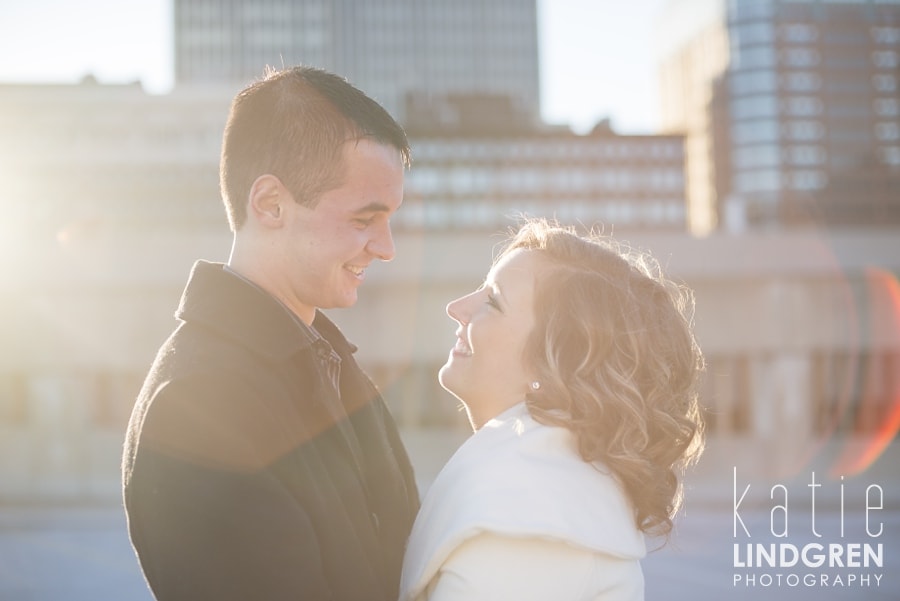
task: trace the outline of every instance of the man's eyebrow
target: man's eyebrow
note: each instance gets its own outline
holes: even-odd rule
[[[379,202],[372,202],[353,211],[354,214],[371,213],[387,213],[391,211],[391,208],[384,204]]]

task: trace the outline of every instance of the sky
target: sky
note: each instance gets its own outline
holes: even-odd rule
[[[578,132],[587,132],[599,119],[610,118],[613,128],[620,133],[652,133],[659,125],[659,109],[655,35],[656,23],[665,0],[538,0],[542,114],[546,122],[569,125]],[[0,0],[0,82],[76,82],[91,73],[102,83],[116,83],[140,80],[149,93],[164,93],[171,89],[173,76],[172,0]]]

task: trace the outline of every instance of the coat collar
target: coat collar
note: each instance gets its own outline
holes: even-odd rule
[[[234,339],[259,354],[277,358],[285,358],[310,347],[313,343],[309,338],[298,334],[295,319],[279,301],[263,290],[224,269],[224,265],[200,260],[194,264],[175,316],[178,320],[200,324],[226,337]],[[356,346],[349,343],[337,327],[318,310],[312,326],[342,356],[355,352]]]
[[[463,443],[434,480],[424,500],[410,536],[403,567],[400,598],[405,601],[418,597],[455,549],[467,540],[485,531],[506,536],[557,540],[596,552],[625,559],[640,559],[647,553],[643,535],[635,526],[633,509],[617,481],[601,464],[588,464],[579,457],[573,434],[568,429],[540,424],[531,417],[524,403],[520,403],[490,421]]]

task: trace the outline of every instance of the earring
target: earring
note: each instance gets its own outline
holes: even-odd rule
[[[532,381],[530,385],[532,390],[534,391],[538,391],[541,387],[541,385],[539,381]]]

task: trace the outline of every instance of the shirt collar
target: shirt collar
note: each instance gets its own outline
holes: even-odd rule
[[[299,318],[286,304],[253,281],[226,264],[223,264],[223,271],[236,277],[262,293],[270,297],[281,306],[284,311],[292,320],[297,326],[302,336],[312,345],[324,340],[324,338],[318,333],[316,329]]]
[[[233,339],[260,354],[275,357],[286,357],[311,346],[318,338],[312,334],[312,329],[307,325],[305,330],[298,328],[298,319],[270,294],[251,282],[224,268],[223,264],[197,260],[192,270],[175,317],[189,323],[197,323],[225,337]],[[298,336],[298,330],[305,332]]]

